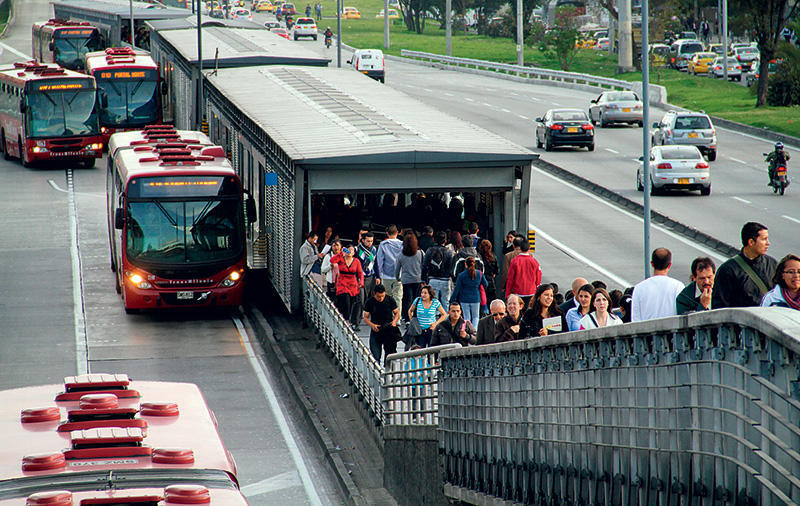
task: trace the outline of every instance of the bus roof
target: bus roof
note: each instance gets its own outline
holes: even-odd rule
[[[39,29],[53,32],[60,31],[68,31],[78,29],[82,31],[87,30],[91,32],[98,31],[98,28],[92,26],[89,22],[83,21],[75,21],[64,19],[53,18],[46,21],[33,22],[33,26],[34,30]]]
[[[126,183],[133,178],[147,176],[155,177],[176,175],[183,176],[187,175],[208,176],[237,176],[222,147],[218,146],[189,146],[185,148],[174,148],[170,147],[159,149],[148,145],[136,146],[132,149],[117,149],[114,156],[114,161],[122,181]]]
[[[167,125],[160,125],[147,128],[143,130],[116,133],[111,136],[108,145],[108,157],[112,159],[119,149],[131,149],[137,146],[147,144],[154,145],[168,143],[174,144],[174,143],[190,145],[212,146],[214,144],[209,137],[201,132],[189,130],[177,130]]]
[[[0,492],[0,506],[69,506],[87,504],[121,505],[150,504],[178,505],[193,504],[203,504],[209,506],[247,506],[247,502],[241,492],[235,488],[215,486],[211,483],[187,485],[175,478],[171,481],[167,478],[154,479],[151,486],[143,485],[139,482],[136,486],[126,485],[123,477],[115,474],[100,482],[107,487],[102,489],[95,484],[93,490],[81,490],[82,487],[73,485],[70,490],[63,490],[63,485],[47,483],[8,491]],[[159,485],[163,482],[168,485]]]
[[[117,0],[61,0],[52,2],[53,8],[56,16],[72,19],[88,19],[96,17],[100,19],[115,18],[121,20],[129,20],[132,8],[134,20],[142,20],[178,18],[185,17],[191,12],[186,9],[163,7],[156,4],[141,1]]]
[[[91,75],[95,72],[101,70],[126,69],[131,68],[158,69],[157,65],[147,51],[135,50],[129,47],[122,48],[108,48],[102,51],[87,53],[85,57],[87,73]]]
[[[28,81],[55,79],[61,80],[67,78],[83,80],[88,80],[91,84],[91,88],[95,88],[94,78],[90,76],[64,68],[54,63],[42,63],[31,60],[32,61],[14,63],[12,67],[4,67],[0,68],[0,80],[21,86]],[[84,86],[89,88],[88,84]]]
[[[236,478],[236,467],[218,432],[215,418],[198,387],[188,383],[149,381],[130,381],[126,375],[86,374],[65,379],[65,384],[20,388],[0,392],[0,445],[3,449],[0,459],[0,497],[4,490],[19,488],[26,479],[32,481],[44,475],[55,480],[80,480],[75,474],[123,469],[131,471],[188,470],[210,470]]]

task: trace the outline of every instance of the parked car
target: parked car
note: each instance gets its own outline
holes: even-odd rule
[[[760,77],[760,60],[756,60],[753,65],[751,72],[746,75],[746,83],[747,87],[750,87],[757,83]],[[781,62],[781,61],[773,59],[769,61],[768,68],[768,75],[770,76],[776,73]]]
[[[741,81],[742,77],[742,67],[736,59],[732,57],[726,57],[728,69],[727,68],[728,79]],[[725,58],[723,57],[717,57],[709,67],[708,70],[709,77],[724,78],[724,71],[723,66]]]
[[[272,32],[288,40],[292,40],[290,38],[289,32],[284,28],[280,27],[278,28],[274,28],[270,30]]]
[[[687,66],[687,72],[691,75],[706,75],[708,72],[708,68],[718,56],[715,52],[698,52],[693,55]]]
[[[537,149],[544,147],[546,151],[550,151],[557,146],[572,146],[585,147],[590,151],[594,151],[595,145],[595,139],[594,128],[585,112],[577,109],[552,109],[547,111],[543,117],[535,119],[537,123],[535,132]]]
[[[400,19],[400,15],[396,9],[389,9],[389,19]],[[384,11],[382,8],[376,16],[376,18],[384,19]]]
[[[313,18],[301,17],[296,20],[292,27],[292,36],[295,41],[302,37],[310,37],[316,41],[318,37],[316,22]]]
[[[342,19],[360,19],[361,15],[359,11],[354,7],[344,7],[342,14]]]
[[[670,66],[678,70],[687,70],[688,62],[696,52],[704,52],[703,44],[696,40],[680,39],[674,42],[670,47],[668,59]]]
[[[278,28],[282,28],[282,26],[279,22],[275,21],[268,21],[264,23],[264,25],[268,30],[272,30]]]
[[[749,45],[748,47],[741,47],[735,49],[732,56],[738,61],[741,66],[743,71],[751,71],[753,63],[758,61],[760,57],[760,53],[758,49]]]
[[[683,145],[696,146],[711,161],[715,161],[717,154],[717,142],[716,131],[708,115],[702,112],[682,112],[673,110],[666,113],[659,122],[652,125],[655,130],[651,137],[652,145]]]
[[[702,154],[696,146],[654,146],[650,152],[649,174],[650,178],[649,190],[652,195],[661,190],[699,190],[702,196],[708,196],[711,192],[711,176],[709,163],[705,161]],[[645,186],[643,160],[640,156],[636,184],[638,191],[644,191]]]
[[[383,83],[385,82],[385,59],[382,51],[377,49],[359,49],[354,52],[351,60],[347,61],[354,69],[366,75]]]
[[[592,105],[589,108],[588,114],[592,125],[596,125],[599,121],[601,127],[605,127],[612,123],[621,123],[636,124],[641,127],[643,126],[643,104],[639,97],[633,91],[608,91],[600,94],[598,98],[591,101]]]

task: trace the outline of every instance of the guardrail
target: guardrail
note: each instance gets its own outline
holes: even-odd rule
[[[439,64],[456,67],[461,67],[494,72],[543,81],[558,81],[564,83],[586,85],[610,89],[625,90],[632,90],[632,83],[620,80],[570,72],[552,70],[479,60],[453,57],[422,52],[402,50],[401,55],[406,58],[414,59],[432,64]]]
[[[440,356],[439,439],[445,467],[445,496],[473,504],[500,504],[504,501],[527,504],[723,504],[761,505],[797,504],[800,493],[800,312],[779,307],[713,311],[509,343],[444,351]]]
[[[387,367],[383,374],[383,411],[386,425],[438,425],[438,375],[439,369],[438,356],[442,351],[461,347],[457,344],[444,345],[389,355],[386,360]]]
[[[374,417],[376,425],[381,425],[384,420],[383,407],[380,399],[382,383],[382,368],[367,348],[359,339],[321,288],[309,277],[303,278],[305,316],[318,332],[323,343],[333,355],[335,359],[347,376],[353,383],[371,417]]]

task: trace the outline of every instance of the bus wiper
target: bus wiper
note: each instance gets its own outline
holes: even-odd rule
[[[136,93],[141,86],[144,82],[144,80],[139,80],[132,91],[131,90],[130,96],[132,97],[136,95]]]
[[[107,85],[108,83],[113,89],[118,96],[121,96],[122,94],[113,81],[107,81]]]
[[[168,212],[159,201],[154,201],[152,202],[156,205],[172,226],[177,228],[177,220],[175,220],[170,216]]]
[[[214,203],[214,201],[209,201],[201,211],[197,217],[197,219],[193,221],[192,225],[194,226],[201,221],[205,219],[206,215],[210,212],[211,208],[211,207]]]
[[[51,97],[47,92],[41,92],[43,96],[49,100],[52,104],[53,106],[57,107],[57,104]]]

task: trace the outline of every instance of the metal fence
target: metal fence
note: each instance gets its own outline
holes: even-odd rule
[[[304,308],[306,317],[319,333],[322,341],[346,374],[363,400],[365,407],[378,424],[382,424],[384,419],[383,408],[380,398],[382,383],[382,368],[341,315],[322,288],[308,276],[303,281]]]
[[[383,377],[383,400],[385,423],[389,425],[438,425],[438,391],[439,353],[447,349],[460,348],[458,344],[444,345],[389,355]]]
[[[471,504],[684,504],[791,505],[800,499],[800,313],[786,308],[712,311],[609,328],[495,345],[449,350],[441,354],[439,413],[440,451],[444,453],[445,495]]]

